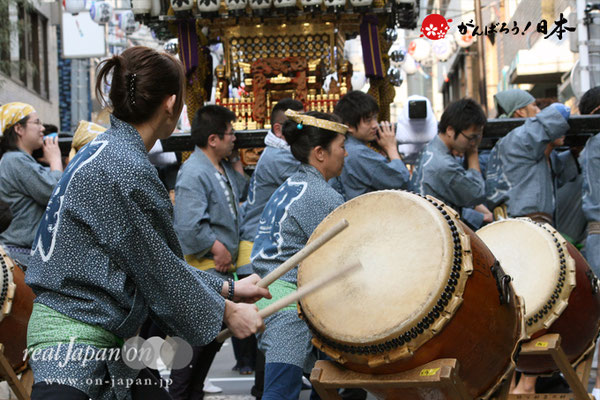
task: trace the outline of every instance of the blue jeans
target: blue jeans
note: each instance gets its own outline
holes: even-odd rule
[[[280,363],[265,363],[264,382],[264,388],[262,400],[298,400],[302,387],[302,378],[303,372],[301,368],[292,364]],[[313,388],[310,398],[312,400],[320,400]]]

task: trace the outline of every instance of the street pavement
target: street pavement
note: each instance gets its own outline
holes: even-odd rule
[[[249,393],[254,383],[254,375],[241,375],[236,371],[232,371],[232,367],[236,364],[230,339],[228,339],[217,354],[209,372],[208,377],[214,385],[223,389],[222,393],[214,394],[207,394],[204,400],[253,400],[256,398]],[[305,390],[301,392],[300,400],[308,400],[310,396],[310,390]],[[165,377],[169,375],[162,375]]]

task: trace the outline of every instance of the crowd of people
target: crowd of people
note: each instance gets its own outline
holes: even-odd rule
[[[103,62],[97,76],[96,92],[103,101],[108,94],[112,111],[109,129],[82,121],[73,139],[73,151],[64,170],[57,138],[45,138],[40,117],[30,105],[13,102],[0,107],[0,244],[26,271],[26,282],[37,295],[29,324],[28,349],[52,349],[56,358],[29,361],[35,377],[32,399],[201,399],[210,365],[222,345],[214,340],[221,328],[231,329],[238,372],[250,375],[256,368],[254,396],[265,399],[299,399],[303,380],[321,354],[312,347],[310,330],[291,305],[263,320],[257,312],[297,289],[297,269],[293,269],[264,290],[256,282],[304,247],[315,228],[333,209],[360,195],[379,190],[408,190],[435,197],[457,210],[468,225],[475,230],[497,218],[527,217],[555,225],[561,218],[561,188],[579,181],[581,215],[587,219],[586,257],[596,275],[600,276],[600,136],[591,137],[582,151],[562,150],[571,109],[557,102],[540,111],[530,93],[515,88],[495,95],[496,108],[503,117],[526,117],[525,123],[499,140],[488,155],[478,151],[487,117],[481,106],[468,97],[449,104],[437,124],[427,100],[427,116],[406,114],[397,126],[378,120],[379,106],[373,97],[356,90],[341,97],[332,114],[304,110],[302,102],[283,98],[273,107],[265,148],[250,178],[246,174],[235,148],[234,113],[219,105],[206,105],[197,111],[190,131],[195,150],[179,169],[172,199],[149,158],[149,151],[174,131],[183,106],[185,73],[176,58],[144,47],[133,47]],[[143,377],[158,383],[160,376],[149,369],[137,370],[118,360],[93,359],[85,365],[70,359],[63,344],[75,337],[74,347],[97,352],[121,346],[124,340],[135,335],[150,336],[179,336],[192,345],[193,353],[189,368],[173,370],[168,394],[159,384],[127,386],[127,379]],[[580,114],[600,114],[600,86],[588,91],[579,102]],[[409,147],[398,147],[398,141],[412,125],[428,131]],[[344,399],[365,399],[367,394],[359,389],[341,392]],[[97,385],[94,378],[111,379],[112,385]],[[42,160],[33,159],[33,151],[43,149]],[[48,383],[69,376],[69,384]],[[111,75],[109,94],[101,91]],[[404,161],[401,153],[411,153]]]

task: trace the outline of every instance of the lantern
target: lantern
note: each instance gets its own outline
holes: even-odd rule
[[[171,39],[164,44],[164,50],[168,53],[172,55],[177,55],[178,51],[178,39]]]
[[[346,0],[324,0],[324,3],[327,8],[327,12],[334,13],[338,13],[345,9]]]
[[[323,3],[323,0],[301,0],[301,3],[305,12],[309,12],[313,13],[320,10]]]
[[[247,5],[247,0],[225,0],[225,3],[228,10],[229,15],[236,16],[241,16],[245,14],[245,10]]]
[[[394,62],[398,63],[402,63],[404,61],[406,54],[407,53],[403,50],[395,50],[389,54],[390,59]]]
[[[415,29],[419,18],[419,2],[415,0],[394,0],[392,3],[392,20],[395,26],[402,29]]]
[[[86,1],[84,0],[63,0],[63,5],[64,7],[66,12],[76,15],[78,13],[86,10]]]
[[[167,10],[163,10],[162,3],[161,5],[161,0],[151,0],[152,4],[150,13],[152,17],[159,17],[164,11],[165,15]]]
[[[136,29],[136,24],[134,15],[132,11],[128,10],[129,11],[122,12],[119,17],[119,25],[120,29],[124,31],[128,35],[133,33]]]
[[[469,32],[468,32],[464,35],[460,34],[460,32],[456,30],[455,34],[455,38],[456,42],[459,47],[464,48],[471,46],[476,40],[476,38]]]
[[[398,68],[390,67],[387,72],[387,76],[388,76],[391,84],[397,87],[400,87],[403,82],[400,70],[396,69]]]
[[[134,14],[149,14],[152,8],[152,4],[151,0],[131,0],[132,10]]]
[[[198,9],[202,17],[213,17],[218,15],[220,4],[219,0],[198,0]]]
[[[413,57],[409,54],[407,54],[404,61],[400,67],[404,70],[406,74],[411,75],[418,71],[418,66],[416,62]]]
[[[449,59],[453,52],[454,51],[452,42],[450,38],[448,37],[435,41],[432,45],[432,50],[434,55],[436,59],[443,62]]]
[[[396,29],[392,28],[386,28],[383,34],[383,38],[388,42],[392,43],[397,39],[398,35]]]
[[[273,4],[276,10],[281,14],[292,14],[295,10],[296,12],[296,0],[273,0]]]
[[[176,13],[187,12],[191,11],[193,9],[194,5],[194,0],[170,0],[171,6]]]
[[[106,1],[93,1],[90,10],[90,16],[93,21],[99,24],[107,24],[110,20],[112,16],[113,12],[113,8],[111,4]]]
[[[350,0],[352,7],[356,8],[360,11],[367,11],[368,8],[373,5],[373,0]]]
[[[427,40],[421,39],[414,39],[409,45],[408,53],[417,61],[419,62],[429,57],[431,53],[431,46]]]
[[[251,9],[252,9],[253,15],[262,16],[266,15],[270,9],[272,4],[270,0],[249,0]]]

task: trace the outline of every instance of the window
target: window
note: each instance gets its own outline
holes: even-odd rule
[[[8,22],[7,26],[0,27],[0,71],[14,80],[45,98],[49,98],[48,65],[48,20],[31,5],[22,0],[0,0],[0,15],[1,19]]]
[[[0,71],[7,75],[10,75],[10,44],[11,32],[10,28],[7,28],[0,25]],[[9,21],[9,12],[8,3],[0,2],[0,21]]]

